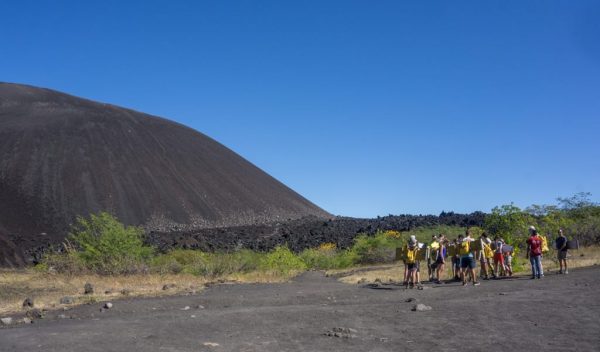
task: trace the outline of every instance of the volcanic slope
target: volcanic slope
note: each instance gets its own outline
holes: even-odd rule
[[[51,90],[16,84],[0,83],[0,239],[24,250],[43,243],[60,241],[75,217],[104,210],[111,212],[126,224],[143,225],[150,230],[162,230],[247,225],[312,216],[327,218],[329,214],[261,170],[229,149],[203,134],[175,122],[127,109],[84,99]],[[5,258],[16,255],[1,253]]]

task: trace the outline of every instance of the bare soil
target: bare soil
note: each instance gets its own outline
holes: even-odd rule
[[[426,285],[424,290],[408,289],[395,285],[381,285],[372,290],[369,285],[345,284],[320,272],[308,272],[287,283],[275,284],[215,285],[197,295],[115,301],[112,309],[100,313],[101,302],[64,311],[49,312],[46,317],[33,323],[0,329],[0,351],[300,351],[537,351],[600,351],[600,303],[598,299],[600,266],[572,271],[569,275],[549,275],[541,280],[530,280],[526,277],[494,281],[484,281],[481,286],[462,286],[456,283]],[[431,311],[411,311],[417,302],[433,307]]]

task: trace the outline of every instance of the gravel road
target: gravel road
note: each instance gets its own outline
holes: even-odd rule
[[[461,286],[455,283],[440,285],[426,285],[424,290],[406,289],[393,285],[383,285],[376,289],[361,285],[344,284],[319,272],[307,272],[287,284],[226,284],[213,286],[198,295],[113,301],[112,309],[100,312],[103,303],[78,307],[68,311],[49,312],[45,318],[28,325],[16,325],[0,329],[0,351],[231,351],[544,351],[600,351],[600,267],[572,271],[569,275],[547,275],[542,281],[523,278],[482,282],[481,286]],[[429,311],[411,311],[418,302],[431,307]]]

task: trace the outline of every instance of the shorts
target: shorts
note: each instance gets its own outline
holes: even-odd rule
[[[564,251],[559,251],[557,252],[557,256],[558,260],[566,260],[568,251],[566,250],[562,250]]]
[[[505,256],[504,261],[506,266],[511,266],[512,260],[512,256]]]
[[[474,258],[472,257],[462,257],[460,261],[460,267],[463,269],[469,268],[471,269],[475,269],[476,265],[476,262]]]
[[[412,263],[407,263],[406,266],[407,264],[407,269],[410,270],[417,270],[418,272],[419,266],[419,262],[416,262]]]
[[[494,262],[495,263],[499,263],[503,265],[504,263],[504,255],[503,257],[502,253],[495,253],[493,258]]]
[[[435,262],[435,264],[440,265],[445,264],[445,263],[442,258],[437,258]]]

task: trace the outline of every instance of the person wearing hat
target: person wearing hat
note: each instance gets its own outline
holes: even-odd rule
[[[404,253],[404,260],[406,273],[405,276],[405,286],[413,288],[415,284],[420,285],[418,275],[418,271],[419,263],[417,258],[419,249],[417,241],[415,236],[411,235],[405,248]]]
[[[531,279],[541,279],[543,276],[543,270],[541,261],[542,257],[542,240],[538,234],[537,230],[534,226],[530,226],[529,229],[530,236],[527,240],[527,253],[526,255],[530,262],[532,270],[532,275]]]

